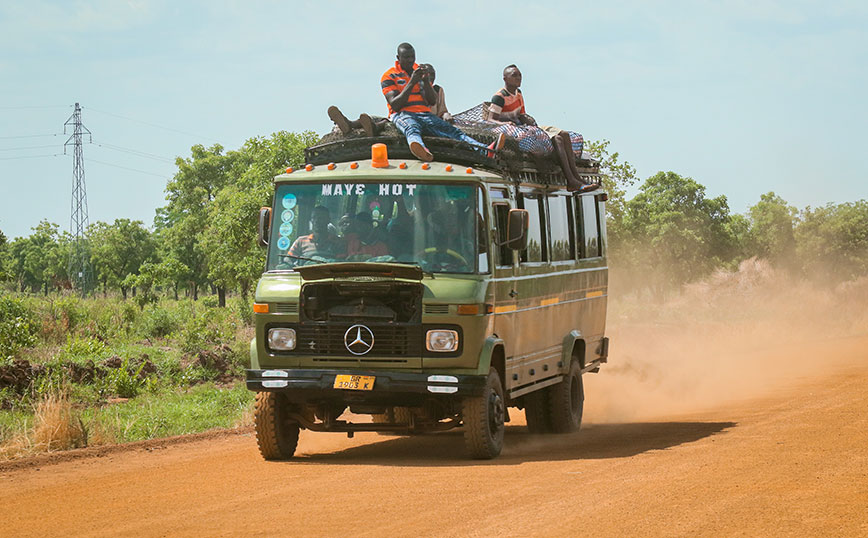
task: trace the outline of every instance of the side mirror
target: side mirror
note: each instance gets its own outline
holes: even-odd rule
[[[527,210],[521,209],[510,209],[508,214],[506,246],[513,250],[524,250],[527,248],[528,238],[527,230],[529,225],[529,215]]]
[[[258,235],[258,239],[259,245],[264,247],[268,245],[268,238],[270,234],[272,211],[270,207],[262,207],[259,212]]]

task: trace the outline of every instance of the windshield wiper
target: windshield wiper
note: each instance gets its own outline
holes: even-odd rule
[[[431,279],[435,279],[435,274],[431,271],[426,271],[418,262],[410,261],[395,261],[391,263],[416,266],[422,271],[423,275],[429,276]]]
[[[289,254],[278,254],[282,258],[294,258],[294,259],[307,261],[317,263],[317,264],[328,263],[328,262],[325,258],[317,259],[300,256],[293,255]]]

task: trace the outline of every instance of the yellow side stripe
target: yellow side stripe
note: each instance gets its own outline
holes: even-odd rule
[[[517,309],[517,305],[513,304],[511,305],[506,305],[496,306],[494,310],[495,313],[501,313],[512,312],[516,310]]]
[[[543,299],[541,302],[541,306],[546,306],[556,304],[560,302],[560,298],[554,297],[556,298]]]
[[[587,292],[586,294],[586,298],[596,297],[600,297],[604,295],[602,291],[594,291],[592,292]]]

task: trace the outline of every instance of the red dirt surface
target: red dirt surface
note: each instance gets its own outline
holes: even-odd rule
[[[526,434],[521,413],[514,411],[503,455],[490,463],[465,460],[460,432],[412,438],[361,434],[350,440],[337,434],[302,433],[298,458],[289,462],[264,462],[258,454],[253,434],[220,435],[181,444],[160,443],[55,463],[42,459],[20,469],[0,468],[0,536],[212,536],[235,535],[374,536],[591,536],[740,536],[799,535],[868,536],[868,338],[861,337],[756,352],[754,359],[767,358],[790,375],[750,379],[750,361],[737,365],[756,389],[728,391],[702,383],[700,393],[683,386],[689,406],[679,410],[676,387],[668,387],[663,398],[649,395],[647,367],[635,382],[618,384],[619,371],[613,361],[611,375],[586,376],[586,423],[578,434],[540,437]],[[739,387],[737,374],[722,375],[723,383]],[[612,403],[630,401],[628,408]]]

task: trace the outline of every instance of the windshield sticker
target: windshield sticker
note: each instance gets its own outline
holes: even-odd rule
[[[322,184],[322,196],[345,196],[354,194],[360,196],[365,194],[366,184]],[[405,193],[409,196],[413,196],[417,185],[415,184],[396,184],[388,183],[377,185],[379,195],[401,195]],[[286,204],[286,196],[284,199],[284,206],[289,208]]]
[[[286,210],[281,213],[281,218],[282,222],[292,222],[294,219],[294,212],[291,210]]]
[[[282,203],[283,207],[287,209],[291,209],[295,207],[297,203],[297,197],[293,194],[287,194],[282,198]]]
[[[285,222],[280,226],[279,233],[282,236],[288,236],[292,234],[293,230],[293,225],[289,222]]]
[[[287,250],[290,246],[290,242],[289,238],[285,236],[281,236],[278,240],[277,245],[279,250]]]

